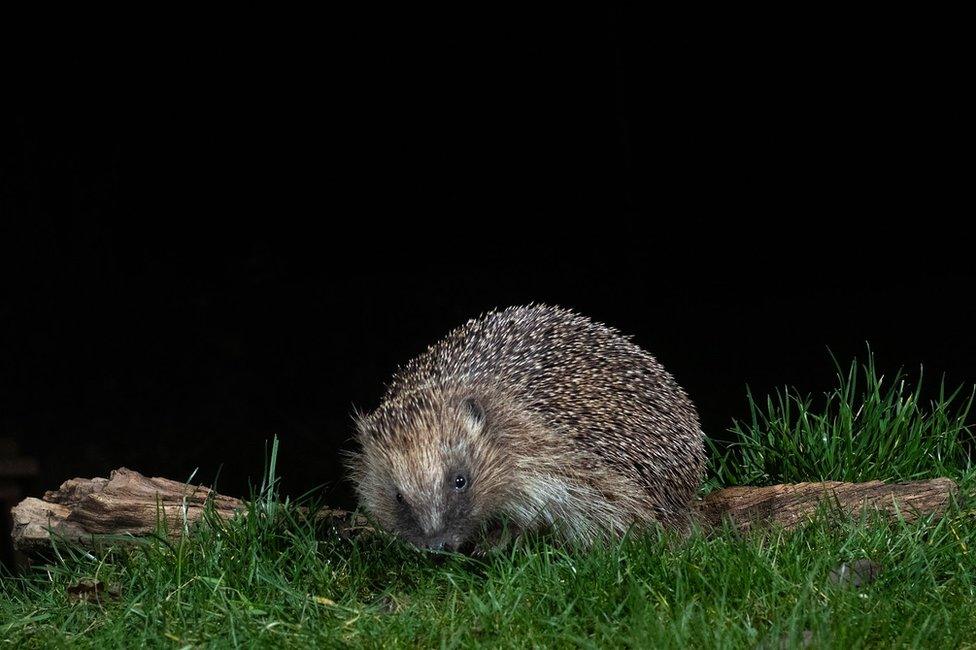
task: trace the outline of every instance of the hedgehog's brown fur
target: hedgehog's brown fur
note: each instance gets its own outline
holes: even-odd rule
[[[455,330],[397,372],[377,410],[357,419],[357,437],[361,447],[349,463],[362,505],[381,525],[421,547],[458,548],[486,526],[505,519],[518,529],[551,528],[567,540],[587,544],[656,522],[671,528],[686,526],[690,503],[701,481],[704,463],[703,437],[695,409],[685,393],[653,357],[613,329],[562,308],[532,305],[489,313]]]

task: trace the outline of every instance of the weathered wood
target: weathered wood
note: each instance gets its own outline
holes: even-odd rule
[[[28,498],[13,508],[13,539],[16,549],[31,551],[49,547],[51,535],[88,545],[104,535],[148,536],[160,530],[160,523],[174,538],[200,520],[209,499],[216,514],[224,519],[247,511],[246,504],[239,499],[218,494],[207,488],[161,478],[150,478],[132,470],[122,468],[112,472],[109,478],[69,479],[57,490],[47,492],[42,499]],[[925,515],[942,513],[957,490],[955,483],[947,478],[892,484],[875,481],[864,483],[827,482],[723,489],[709,495],[696,506],[703,521],[712,526],[727,518],[744,531],[758,525],[776,524],[787,528],[793,528],[811,517],[825,500],[847,513],[858,516],[868,508],[892,517],[897,513],[910,521]],[[350,536],[370,528],[363,518],[341,510],[322,510],[316,516],[327,521],[339,534]]]
[[[846,514],[857,517],[868,511],[876,511],[892,519],[899,516],[910,522],[931,514],[941,514],[958,490],[956,483],[947,477],[928,480],[888,484],[878,481],[859,483],[829,482],[811,482],[760,487],[735,487],[722,489],[708,495],[699,505],[698,509],[706,523],[716,525],[726,518],[744,531],[758,525],[775,524],[790,529],[809,519],[825,501]]]
[[[65,482],[56,490],[46,492],[43,499],[27,498],[12,509],[13,523],[12,537],[16,548],[27,551],[48,545],[52,535],[74,542],[88,543],[97,535],[125,535],[142,536],[154,534],[162,525],[175,535],[179,535],[186,525],[191,525],[201,518],[207,499],[212,500],[215,513],[226,518],[245,507],[241,500],[217,494],[203,486],[194,486],[163,478],[149,478],[125,467],[111,472],[110,478],[72,479]]]

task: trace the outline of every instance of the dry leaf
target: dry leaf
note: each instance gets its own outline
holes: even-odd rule
[[[106,599],[117,599],[121,594],[121,588],[117,585],[107,585],[102,581],[90,578],[83,578],[73,585],[67,586],[66,591],[71,602],[90,601],[100,602]]]

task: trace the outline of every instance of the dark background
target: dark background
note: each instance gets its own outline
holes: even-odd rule
[[[33,490],[51,489],[68,477],[101,475],[122,464],[148,474],[186,480],[194,470],[228,494],[244,494],[261,475],[266,440],[280,435],[283,490],[294,495],[326,483],[328,501],[349,506],[338,450],[349,447],[352,408],[373,408],[390,373],[449,329],[490,308],[534,301],[563,304],[631,333],[672,371],[698,404],[706,431],[721,437],[733,418],[746,416],[745,385],[762,394],[786,383],[817,393],[833,385],[828,347],[845,363],[871,344],[883,369],[924,367],[932,382],[945,372],[951,385],[976,381],[976,322],[966,224],[973,212],[960,157],[966,150],[958,60],[949,41],[858,35],[715,36],[620,10],[582,15],[455,16],[381,15],[337,18],[325,24],[217,24],[99,50],[94,43],[57,52],[41,47],[23,51],[2,149],[3,296],[0,311],[0,437],[12,437],[41,464]]]

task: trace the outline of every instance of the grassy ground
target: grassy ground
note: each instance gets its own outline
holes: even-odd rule
[[[331,538],[297,515],[293,505],[275,503],[272,484],[245,519],[203,526],[181,544],[153,541],[131,548],[117,546],[92,555],[61,547],[48,565],[23,578],[5,578],[0,589],[0,639],[13,646],[89,645],[93,646],[306,645],[519,646],[764,647],[870,647],[883,646],[976,647],[976,502],[966,497],[943,519],[912,524],[841,520],[827,515],[797,532],[772,531],[743,535],[729,529],[680,539],[660,534],[628,539],[608,549],[569,554],[534,538],[484,562],[451,555],[439,563],[380,535],[352,543]],[[932,404],[923,404],[917,392],[906,386],[890,391],[870,364],[862,373],[868,380],[851,386],[851,373],[840,373],[839,389],[818,404],[789,392],[755,407],[753,421],[733,426],[735,444],[715,452],[714,484],[746,480],[753,483],[828,478],[865,480],[953,475],[971,492],[976,482],[967,460],[966,400],[944,394]],[[830,572],[841,563],[868,557],[883,568],[876,581],[858,587],[829,580]]]

